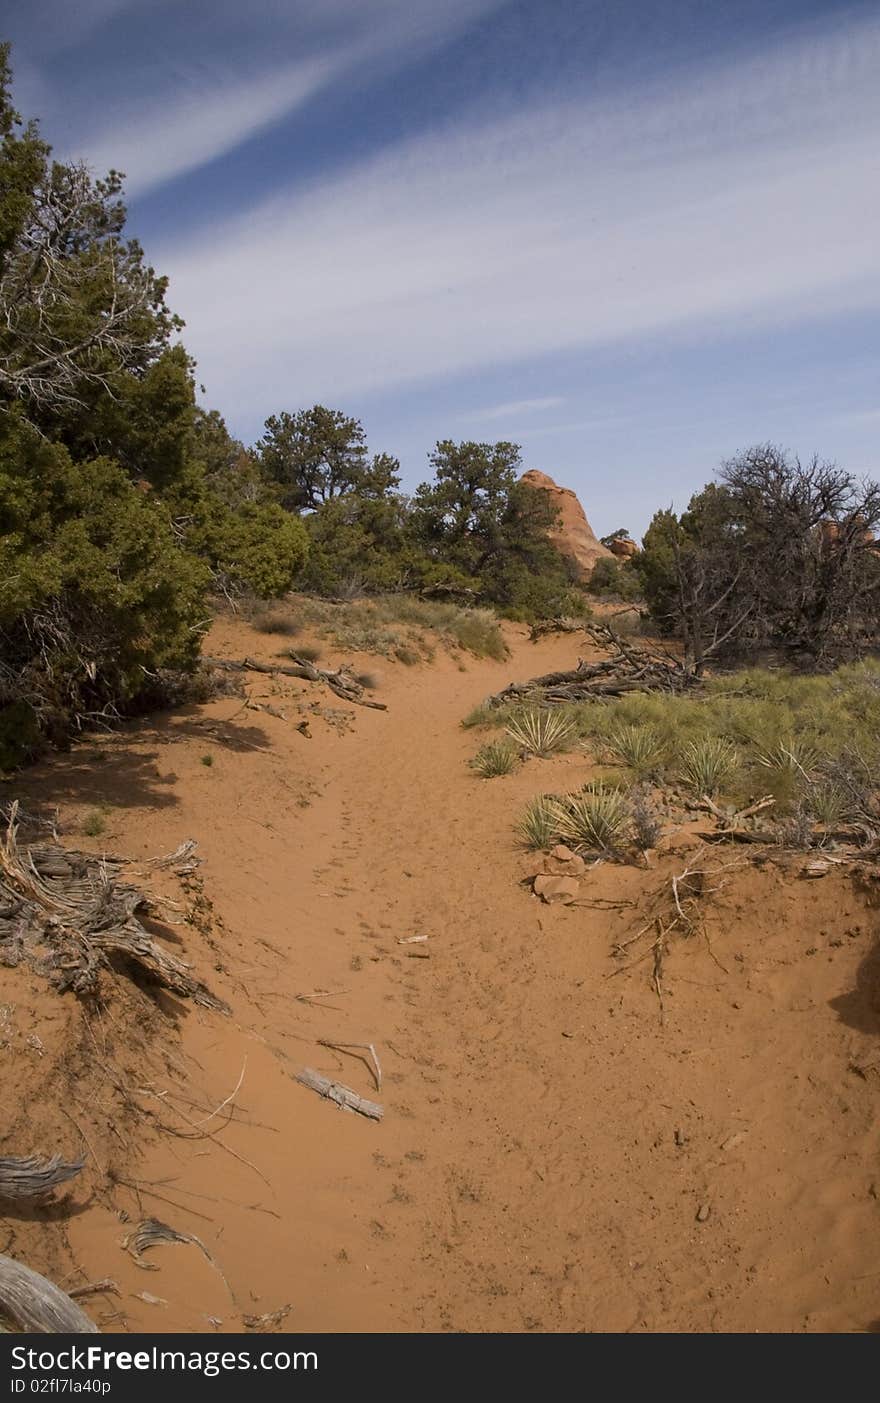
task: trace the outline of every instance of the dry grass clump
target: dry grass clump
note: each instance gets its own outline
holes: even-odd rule
[[[249,609],[247,615],[249,623],[259,632],[270,635],[294,637],[301,631],[301,625],[288,609],[278,606],[254,604]]]
[[[611,757],[626,766],[640,779],[657,778],[660,774],[667,756],[667,745],[657,730],[649,725],[630,725],[622,726],[607,737],[605,745]]]
[[[373,653],[410,664],[431,656],[438,641],[449,648],[460,648],[476,656],[503,659],[508,653],[498,618],[489,610],[424,599],[416,595],[402,593],[333,601],[305,596],[293,597],[278,605],[251,604],[246,615],[260,631],[294,636],[305,628],[310,628],[345,649]]]
[[[515,769],[520,760],[516,748],[504,740],[498,740],[482,745],[469,763],[480,777],[486,779],[507,775]]]
[[[507,735],[530,756],[545,758],[566,748],[574,737],[574,728],[569,718],[562,712],[555,710],[534,710],[524,712],[510,721],[506,728]]]

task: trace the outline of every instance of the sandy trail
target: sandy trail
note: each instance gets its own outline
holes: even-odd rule
[[[216,1107],[245,1071],[236,1120],[210,1139],[146,1133],[133,1175],[150,1190],[103,1193],[68,1225],[71,1255],[89,1278],[116,1277],[131,1330],[241,1329],[241,1316],[292,1305],[286,1327],[300,1330],[645,1331],[863,1330],[879,1315],[877,1071],[880,991],[874,915],[846,877],[799,883],[772,865],[735,873],[712,921],[712,948],[693,940],[670,957],[664,1026],[644,970],[612,977],[611,941],[631,927],[631,910],[545,908],[524,890],[512,826],[527,797],[583,782],[592,768],[582,754],[529,764],[506,779],[480,783],[465,765],[480,740],[458,724],[472,706],[510,679],[572,664],[570,638],[530,643],[512,629],[514,656],[504,664],[438,658],[429,668],[386,668],[387,713],[357,711],[347,732],[316,715],[307,741],[286,721],[224,701],[136,728],[122,737],[51,761],[29,783],[30,796],[76,806],[112,804],[111,847],[133,853],[165,851],[189,834],[199,839],[206,890],[223,925],[197,964],[234,1007],[229,1021],[193,1009],[177,1015],[182,1043],[165,1070],[145,1073],[139,1105],[157,1109],[182,1065],[193,1100]],[[317,1045],[317,1038],[376,1043],[384,1070],[382,1125],[341,1113],[295,1084],[290,1073],[308,1063],[373,1096],[367,1065]],[[135,1220],[142,1209],[199,1235],[223,1267],[236,1300],[194,1248],[164,1248],[149,1276],[120,1252],[120,1206]],[[637,900],[653,874],[606,864],[590,877],[591,897]],[[272,657],[274,643],[227,621],[216,625],[212,652]],[[249,691],[280,706],[315,702],[317,690],[260,679]],[[187,1135],[205,1113],[177,1101],[177,1127]],[[674,851],[660,859],[673,870],[687,859]],[[337,991],[309,1005],[295,995]]]

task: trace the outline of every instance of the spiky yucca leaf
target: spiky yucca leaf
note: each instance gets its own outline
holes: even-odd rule
[[[805,741],[791,737],[785,740],[779,740],[773,747],[757,756],[757,762],[765,768],[796,777],[808,777],[808,772],[815,768],[820,758],[818,750]]]
[[[567,796],[560,802],[558,832],[562,840],[573,847],[616,851],[626,837],[631,825],[632,815],[628,799],[624,793],[599,781],[589,783],[579,794]]]
[[[553,795],[537,795],[531,800],[517,826],[517,832],[527,847],[540,850],[548,848],[558,841],[560,818],[560,803]]]
[[[627,766],[636,774],[642,778],[655,774],[662,764],[665,752],[665,746],[662,738],[652,726],[632,724],[623,726],[608,736],[606,745],[612,756]]]
[[[700,795],[711,797],[717,793],[722,784],[733,772],[738,762],[738,755],[734,746],[723,737],[708,737],[689,743],[685,748],[682,758],[682,778]]]
[[[556,711],[534,710],[525,713],[511,721],[506,728],[507,734],[529,754],[538,757],[545,757],[563,748],[572,737],[574,730],[574,725],[570,717]]]
[[[482,745],[470,762],[471,767],[484,779],[510,774],[518,762],[518,754],[515,748],[509,741],[499,740]]]
[[[806,803],[810,813],[816,821],[823,826],[830,828],[848,819],[850,812],[850,804],[846,792],[832,780],[824,780],[811,786],[806,797]]]

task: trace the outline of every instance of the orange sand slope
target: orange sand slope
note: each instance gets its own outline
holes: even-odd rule
[[[20,969],[2,973],[3,1153],[87,1149],[88,1165],[65,1204],[0,1217],[0,1247],[68,1285],[112,1277],[122,1293],[82,1298],[106,1329],[238,1331],[245,1318],[291,1307],[284,1327],[304,1331],[854,1331],[880,1317],[878,1125],[880,980],[875,911],[844,873],[804,882],[774,862],[735,870],[709,910],[710,940],[678,941],[666,961],[663,1026],[647,963],[618,974],[611,947],[632,929],[633,907],[662,872],[682,869],[696,839],[672,834],[653,872],[603,863],[584,885],[590,904],[547,908],[526,890],[512,826],[529,796],[582,783],[591,767],[582,753],[529,763],[509,777],[482,782],[465,765],[480,737],[459,727],[463,714],[509,680],[572,665],[577,644],[566,635],[532,644],[513,626],[507,663],[441,656],[421,669],[381,663],[384,713],[349,707],[315,684],[249,675],[247,693],[285,716],[248,709],[235,696],[153,719],[49,760],[14,785],[26,805],[59,804],[73,844],[146,857],[198,839],[203,893],[157,878],[192,916],[172,933],[201,978],[232,1005],[229,1018],[118,982],[106,1010],[83,1021],[78,1005]],[[148,1274],[119,1245],[130,1226],[151,1215],[201,1238],[229,1285],[195,1246],[159,1246]],[[303,1064],[336,1077],[386,1107],[381,1125],[339,1110],[293,1081]],[[224,619],[213,629],[212,654],[273,660],[279,642]],[[376,1044],[384,1075],[381,1095],[360,1055],[322,1048],[319,1039]],[[73,833],[75,818],[105,803],[109,830],[98,840]],[[311,738],[295,727],[308,714]]]

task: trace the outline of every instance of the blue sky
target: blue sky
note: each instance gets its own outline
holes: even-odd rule
[[[207,397],[241,438],[254,441],[267,414],[323,401],[363,419],[372,447],[399,455],[407,488],[426,476],[426,456],[437,437],[519,441],[526,462],[578,491],[595,528],[643,530],[657,505],[681,504],[737,449],[769,438],[805,455],[815,451],[865,473],[880,474],[880,180],[880,6],[789,0],[247,0],[8,0],[3,34],[13,41],[17,106],[41,122],[59,154],[126,171],[131,226],[170,285]]]

